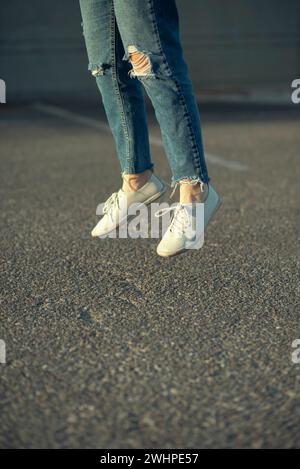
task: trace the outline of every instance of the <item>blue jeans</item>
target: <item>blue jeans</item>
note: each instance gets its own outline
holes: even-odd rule
[[[109,124],[115,140],[117,153],[123,173],[140,173],[153,167],[150,151],[147,121],[143,91],[144,89],[152,102],[161,131],[164,146],[172,172],[172,185],[181,180],[187,178],[207,183],[209,179],[204,154],[199,113],[187,65],[184,58],[180,37],[178,12],[175,0],[80,0],[80,4],[83,22],[83,30],[89,61],[89,69],[97,82]],[[135,50],[143,54],[147,72],[143,74],[135,67],[132,52]]]

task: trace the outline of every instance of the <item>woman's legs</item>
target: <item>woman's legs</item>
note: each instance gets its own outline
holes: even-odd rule
[[[165,148],[172,171],[172,183],[192,181],[192,185],[186,184],[181,184],[181,194],[183,198],[188,194],[197,199],[201,181],[204,185],[209,181],[202,142],[201,127],[198,109],[187,67],[183,55],[180,38],[178,16],[175,0],[113,0],[116,18],[125,51],[123,59],[131,63],[132,69],[130,74],[134,81],[141,81],[153,104],[160,127]]]
[[[120,201],[124,199],[128,202],[150,203],[164,192],[164,186],[158,178],[150,176],[152,167],[144,99],[141,84],[142,83],[152,102],[160,125],[163,141],[172,171],[172,184],[181,186],[180,197],[183,204],[205,200],[204,219],[206,224],[220,204],[219,196],[212,188],[208,191],[207,185],[209,181],[202,142],[200,117],[191,82],[181,46],[176,0],[80,0],[83,22],[83,27],[89,59],[89,68],[97,80],[110,126],[115,140],[123,174],[125,173],[124,190],[114,194],[107,200],[103,217],[92,232],[96,236],[107,233],[118,225],[122,211]],[[181,245],[185,248],[185,228],[180,225],[182,219],[179,224],[183,230],[180,240],[174,240],[173,221],[158,247],[159,255],[171,255],[182,251]],[[174,219],[176,222],[184,208],[180,203]]]

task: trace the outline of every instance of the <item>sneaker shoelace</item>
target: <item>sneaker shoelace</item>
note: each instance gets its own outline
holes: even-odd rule
[[[172,220],[169,227],[170,232],[174,233],[177,236],[182,236],[185,231],[191,224],[190,215],[186,207],[181,204],[177,204],[177,205],[159,210],[155,213],[155,217],[160,217],[170,212],[174,212]]]
[[[192,228],[192,225],[189,212],[185,206],[179,203],[175,206],[159,210],[155,214],[156,217],[160,217],[169,212],[174,211],[174,215],[170,225],[169,230],[179,236],[181,236],[187,228]],[[180,185],[180,182],[176,182],[170,195],[171,199],[174,195],[178,186]],[[198,180],[191,180],[181,183],[186,184],[196,185],[198,182]],[[200,188],[201,192],[204,192],[204,183],[200,181]]]
[[[107,199],[107,200],[104,205],[103,209],[103,213],[105,216],[105,214],[109,216],[113,222],[113,217],[116,208],[120,208],[120,193],[118,192],[114,193]]]

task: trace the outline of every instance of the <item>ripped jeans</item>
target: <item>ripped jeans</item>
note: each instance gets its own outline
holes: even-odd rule
[[[140,173],[152,168],[147,121],[143,90],[147,93],[152,103],[161,131],[164,146],[172,172],[172,185],[183,179],[187,179],[207,183],[209,179],[204,155],[199,112],[187,66],[183,54],[180,36],[178,12],[175,0],[80,0],[84,35],[89,61],[89,69],[95,78],[100,91],[108,122],[114,138],[122,172],[127,173]]]

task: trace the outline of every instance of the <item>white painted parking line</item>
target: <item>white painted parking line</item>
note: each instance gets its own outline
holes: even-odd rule
[[[35,109],[45,114],[50,115],[61,118],[98,130],[105,132],[112,133],[108,125],[99,121],[95,119],[83,116],[82,115],[53,105],[42,103],[35,103],[33,106]],[[247,171],[248,167],[242,163],[233,160],[229,160],[222,157],[206,153],[206,158],[209,163],[216,165],[221,166],[234,171]],[[161,139],[151,136],[149,137],[151,145],[152,144],[163,148],[163,143]]]

